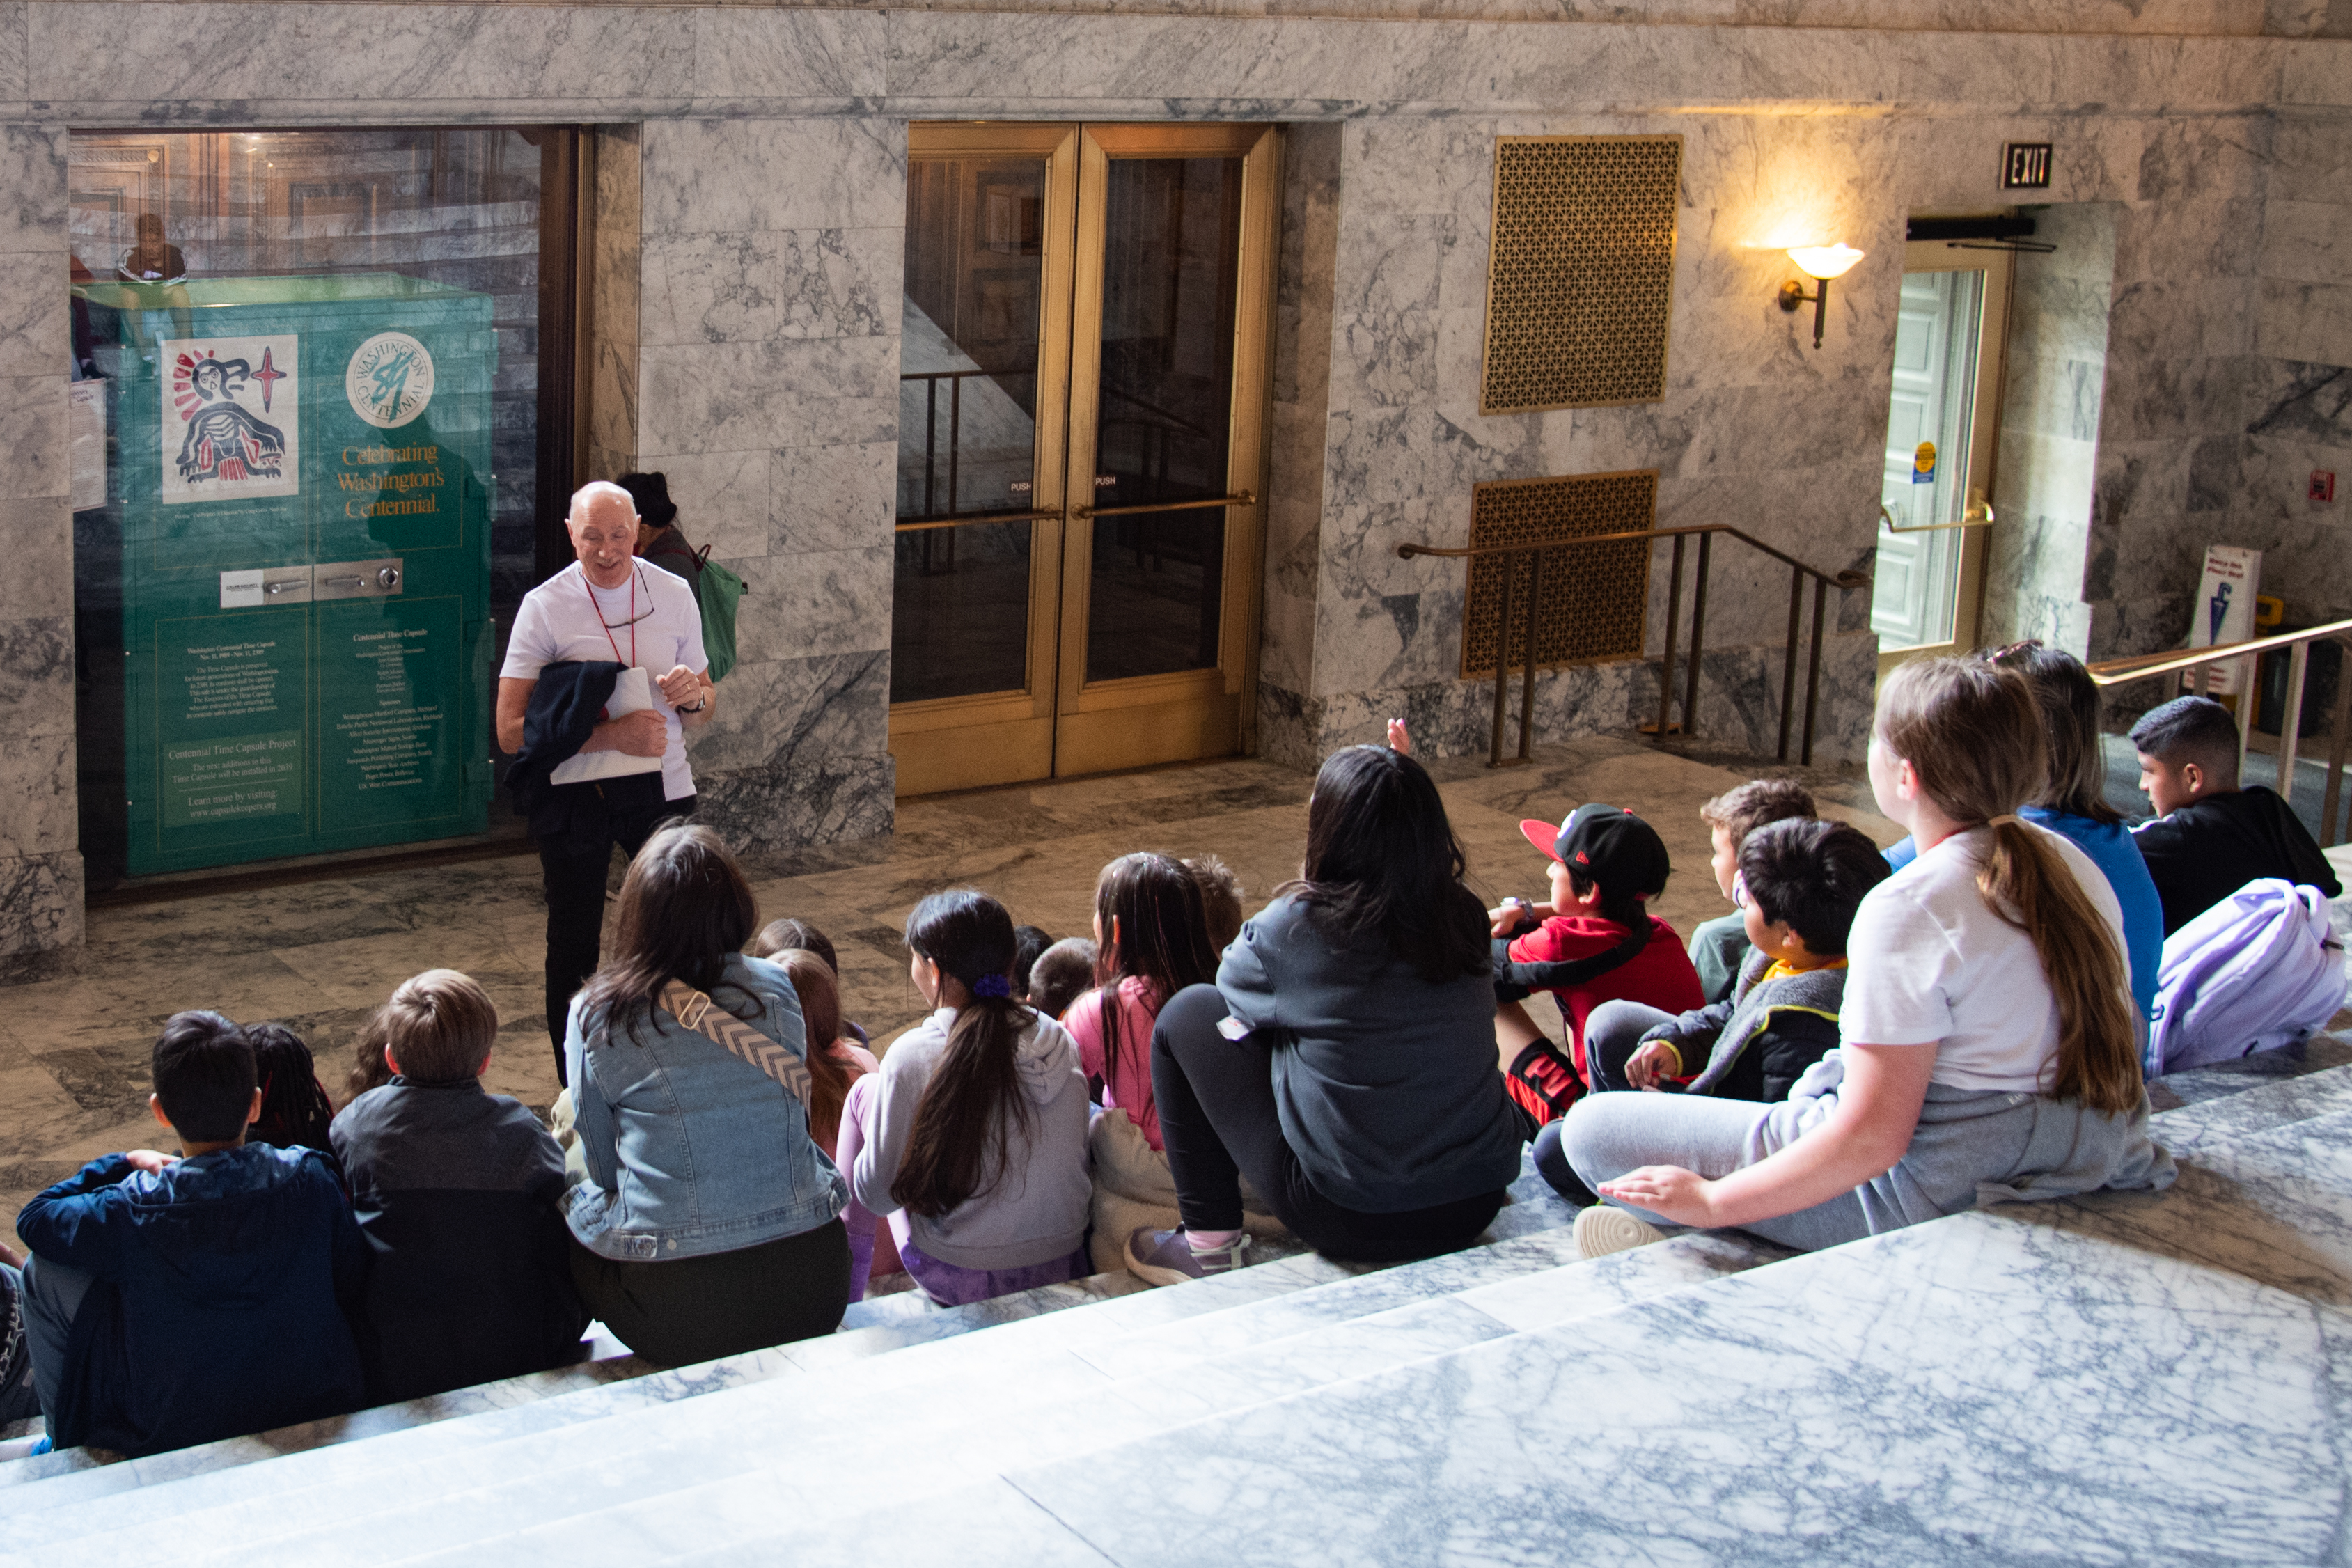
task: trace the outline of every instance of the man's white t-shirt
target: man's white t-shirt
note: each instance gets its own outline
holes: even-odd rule
[[[699,674],[708,670],[699,609],[686,581],[644,561],[632,561],[632,580],[610,590],[593,587],[576,561],[527,594],[517,612],[500,678],[534,680],[545,666],[561,661],[615,661],[648,670],[655,707],[663,712],[667,732],[662,773],[666,799],[677,800],[696,794],[686,754],[680,719],[660,692],[659,677],[680,665]]]
[[[1845,1041],[1892,1046],[1938,1044],[1931,1081],[1959,1089],[2044,1093],[2061,1037],[2057,1004],[2032,938],[1993,913],[1975,883],[1982,857],[1990,847],[1991,829],[1979,828],[1945,839],[1866,894],[1857,909],[1848,943],[1849,976],[1841,1008],[1840,1033]],[[2059,835],[2024,823],[2063,862],[2105,923],[2119,955],[2125,952],[2120,905],[2104,874],[2078,847]]]

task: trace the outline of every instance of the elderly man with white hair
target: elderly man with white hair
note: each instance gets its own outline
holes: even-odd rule
[[[596,722],[579,750],[583,753],[608,751],[662,762],[658,771],[635,773],[575,786],[595,791],[607,830],[593,843],[578,832],[541,835],[539,841],[548,909],[546,971],[547,1024],[562,1077],[566,1016],[571,998],[599,963],[607,869],[612,844],[632,858],[659,822],[693,812],[696,790],[683,744],[683,730],[709,722],[715,703],[696,598],[685,580],[634,556],[639,521],[632,497],[617,484],[594,480],[573,494],[567,522],[577,560],[530,592],[517,612],[499,683],[496,719],[498,742],[509,752],[522,751],[533,693],[550,665],[604,660],[647,670],[652,707]]]

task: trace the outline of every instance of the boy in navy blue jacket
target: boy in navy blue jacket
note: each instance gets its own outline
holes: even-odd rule
[[[359,1358],[345,1312],[357,1300],[366,1267],[362,1240],[326,1156],[311,1150],[245,1143],[246,1127],[261,1112],[253,1051],[241,1028],[215,1012],[183,1012],[168,1019],[153,1050],[152,1111],[182,1144],[179,1159],[147,1149],[105,1156],[31,1200],[16,1223],[33,1255],[25,1274],[26,1316],[37,1391],[54,1447],[99,1446],[134,1457],[303,1422],[358,1408],[362,1394]]]

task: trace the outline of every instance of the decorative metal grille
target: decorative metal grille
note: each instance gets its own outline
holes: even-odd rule
[[[1469,560],[1461,676],[1466,679],[1493,677],[1505,571],[1512,574],[1508,661],[1514,668],[1524,666],[1532,564],[1541,557],[1541,602],[1536,631],[1536,662],[1548,668],[1638,657],[1643,652],[1651,542],[1634,540],[1572,549]],[[1474,484],[1470,543],[1474,548],[1642,531],[1654,527],[1657,469]]]
[[[1658,401],[1664,394],[1682,137],[1498,137],[1481,407],[1487,414]]]

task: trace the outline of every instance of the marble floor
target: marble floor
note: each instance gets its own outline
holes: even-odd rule
[[[149,1051],[163,1018],[182,1007],[213,1006],[242,1021],[285,1020],[311,1042],[330,1091],[339,1091],[358,1026],[397,982],[428,966],[460,967],[484,984],[500,1010],[502,1029],[486,1082],[542,1110],[557,1089],[540,992],[544,913],[535,858],[527,856],[91,910],[85,950],[26,965],[0,992],[0,1213],[10,1220],[27,1197],[100,1152],[153,1143],[158,1132],[146,1111]],[[898,931],[917,900],[945,886],[977,885],[1056,936],[1087,931],[1095,875],[1107,859],[1139,848],[1223,856],[1256,902],[1297,868],[1310,776],[1257,760],[1232,760],[1134,773],[902,802],[893,837],[769,858],[751,867],[763,920],[793,914],[823,928],[837,943],[848,1012],[883,1043],[919,1017]],[[1588,799],[1628,805],[1658,826],[1677,868],[1657,910],[1682,930],[1726,910],[1706,866],[1709,843],[1696,806],[1759,770],[1600,739],[1542,753],[1532,767],[1489,771],[1473,758],[1433,763],[1481,895],[1542,896],[1542,862],[1517,832],[1521,816],[1557,818]],[[1899,831],[1869,810],[1867,785],[1857,778],[1773,768],[1808,779],[1828,810],[1890,843]]]

